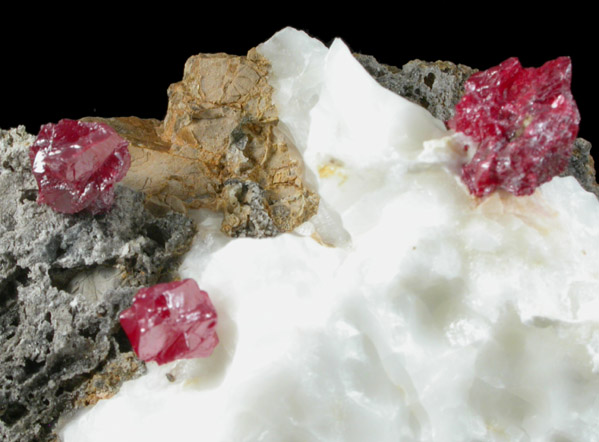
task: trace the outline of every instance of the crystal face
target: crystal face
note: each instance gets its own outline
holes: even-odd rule
[[[131,162],[127,141],[123,140],[111,127],[103,123],[85,122],[64,119],[55,124],[50,123],[42,126],[35,142],[31,147],[29,152],[33,173],[37,181],[39,190],[38,203],[48,205],[58,212],[72,214],[86,209],[95,214],[109,210],[114,200],[114,184],[124,178]]]
[[[511,58],[488,70],[472,75],[465,85],[465,94],[456,107],[455,116],[447,122],[448,127],[471,137],[478,146],[472,160],[462,168],[462,179],[472,194],[481,197],[500,187],[518,196],[532,194],[537,187],[558,175],[566,169],[572,149],[572,145],[577,135],[580,116],[570,90],[571,78],[571,63],[569,57],[561,57],[546,63],[540,68],[523,68],[517,58]]]
[[[201,290],[193,279],[165,283],[142,289],[135,295],[132,306],[120,314],[121,325],[139,358],[145,361],[155,361],[160,365],[179,359],[188,359],[210,356],[219,341],[216,331],[217,313],[206,292]]]

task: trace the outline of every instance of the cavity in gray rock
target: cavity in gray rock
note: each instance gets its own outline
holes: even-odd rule
[[[89,214],[63,215],[36,203],[37,186],[30,170],[28,147],[35,139],[21,127],[7,131],[0,130],[0,298],[0,440],[20,442],[54,440],[53,430],[59,417],[75,407],[87,405],[114,393],[123,381],[138,375],[146,368],[135,356],[118,322],[119,312],[128,307],[137,288],[171,279],[181,256],[190,246],[195,230],[192,221],[181,215],[171,213],[161,218],[154,217],[144,210],[142,194],[117,185],[114,208],[106,214],[93,216]]]

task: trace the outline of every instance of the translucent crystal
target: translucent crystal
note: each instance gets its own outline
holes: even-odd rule
[[[165,283],[142,289],[135,295],[132,306],[120,314],[121,325],[139,358],[145,361],[155,361],[160,365],[179,359],[187,359],[210,356],[219,341],[216,331],[217,314],[207,293],[201,290],[193,279]]]
[[[39,186],[38,203],[48,205],[58,212],[73,214],[86,209],[95,214],[109,210],[114,200],[114,184],[124,178],[131,163],[128,147],[128,142],[124,140],[108,125],[101,123],[92,123],[63,119],[57,124],[50,123],[42,126],[36,140],[29,150],[33,173]]]
[[[566,169],[577,133],[580,116],[570,90],[571,78],[571,63],[569,57],[560,57],[537,68],[522,68],[517,58],[511,58],[488,70],[472,75],[465,85],[465,94],[456,107],[455,116],[447,122],[448,127],[469,136],[477,144],[476,151],[471,161],[462,168],[462,178],[472,194],[483,197],[498,188],[502,188],[516,195],[532,194],[537,187],[558,175]]]

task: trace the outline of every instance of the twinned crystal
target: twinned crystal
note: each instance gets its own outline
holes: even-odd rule
[[[39,186],[38,203],[48,205],[58,212],[72,214],[86,209],[95,214],[109,210],[114,200],[114,184],[125,177],[131,162],[128,147],[128,142],[123,139],[107,124],[95,122],[91,123],[64,119],[57,124],[50,123],[42,126],[36,140],[29,150],[33,173]]]
[[[577,133],[580,116],[570,90],[571,78],[571,63],[569,57],[560,57],[537,68],[523,68],[517,58],[510,58],[497,66],[471,76],[465,85],[465,94],[456,107],[455,116],[447,122],[448,127],[469,136],[477,145],[473,159],[462,168],[462,178],[471,193],[479,197],[487,195],[499,187],[519,196],[532,194],[537,187],[563,172],[567,167]]]
[[[143,288],[135,295],[132,306],[120,314],[121,325],[139,358],[145,361],[155,361],[160,365],[179,359],[188,359],[210,356],[219,341],[216,331],[217,313],[207,293],[201,290],[193,279],[159,284],[148,288]]]

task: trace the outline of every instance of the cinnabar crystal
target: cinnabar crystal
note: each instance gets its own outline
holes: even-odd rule
[[[560,57],[537,68],[522,68],[517,58],[511,58],[491,69],[473,74],[465,84],[465,94],[456,107],[455,116],[447,122],[448,127],[469,136],[477,144],[474,156],[462,169],[462,178],[472,194],[480,197],[488,194],[498,188],[502,188],[516,195],[530,195],[538,187],[566,169],[578,130],[580,116],[570,90],[571,78],[571,63],[569,57]]]
[[[130,155],[127,147],[129,143],[123,139],[109,126],[103,123],[85,122],[63,119],[57,124],[50,123],[42,126],[36,140],[31,147],[29,153],[33,173],[37,181],[39,190],[38,203],[48,205],[58,212],[72,214],[86,209],[95,214],[109,210],[114,200],[114,184],[124,178],[130,166]]]
[[[217,314],[207,293],[201,290],[193,279],[160,284],[139,290],[135,296],[131,307],[120,314],[120,323],[139,358],[145,361],[155,361],[160,365],[179,359],[186,359],[210,356],[219,341],[216,331]]]

